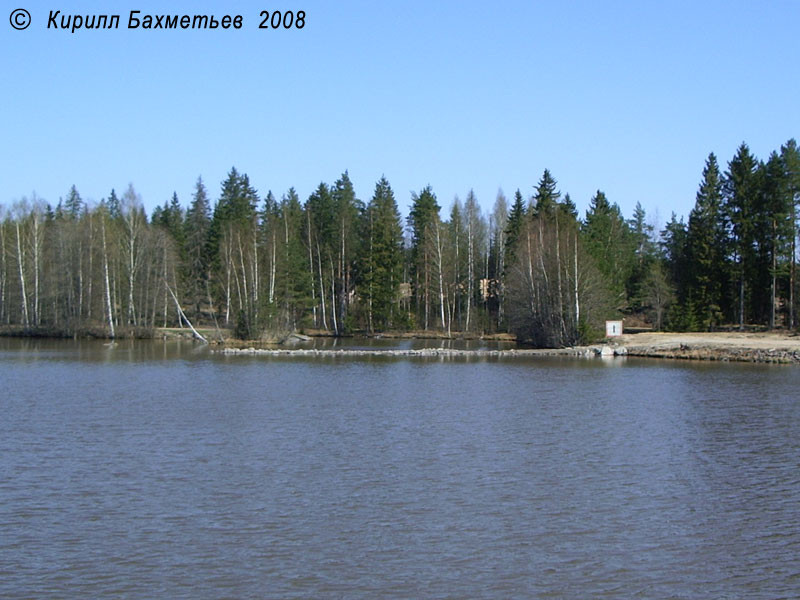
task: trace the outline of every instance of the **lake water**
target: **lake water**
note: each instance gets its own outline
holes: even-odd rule
[[[186,342],[62,342],[0,339],[0,598],[794,598],[800,593],[800,367],[615,359],[315,359],[224,356]]]

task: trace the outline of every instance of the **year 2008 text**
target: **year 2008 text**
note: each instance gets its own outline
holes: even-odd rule
[[[259,27],[261,29],[290,29],[293,27],[297,29],[301,29],[305,26],[306,16],[305,11],[299,11],[295,12],[291,11],[267,11],[265,10],[260,12],[261,21]]]

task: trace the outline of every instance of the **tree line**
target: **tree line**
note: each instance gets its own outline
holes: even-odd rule
[[[663,234],[665,263],[675,296],[669,312],[669,325],[676,329],[706,330],[732,323],[741,328],[752,324],[793,329],[797,326],[796,266],[798,229],[797,209],[800,192],[800,156],[796,142],[792,139],[770,154],[766,161],[757,159],[746,144],[741,144],[723,173],[714,154],[708,155],[694,206],[686,223],[673,215]]]
[[[484,215],[473,191],[453,200],[446,217],[431,186],[412,194],[408,217],[403,221],[393,190],[384,176],[378,181],[368,201],[359,200],[347,171],[332,184],[322,183],[303,202],[293,188],[276,198],[270,190],[261,197],[246,175],[231,168],[214,203],[200,177],[185,208],[175,194],[148,216],[132,184],[119,197],[114,189],[96,205],[85,202],[74,185],[55,207],[34,195],[0,209],[0,323],[12,331],[114,336],[191,323],[233,330],[238,337],[254,339],[271,332],[316,329],[336,334],[406,330],[476,333],[506,331],[539,346],[570,346],[601,335],[603,320],[622,315],[646,321],[658,328],[707,329],[729,325],[796,326],[796,210],[800,189],[800,158],[793,139],[762,163],[742,143],[723,174],[713,153],[708,158],[688,224],[674,215],[663,231],[657,233],[639,204],[630,219],[599,190],[581,219],[568,193],[562,195],[552,174],[546,169],[527,198],[518,189],[510,201],[499,191],[490,213]]]

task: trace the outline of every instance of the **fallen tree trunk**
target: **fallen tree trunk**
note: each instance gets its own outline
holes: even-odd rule
[[[180,305],[178,299],[168,284],[165,283],[166,287],[173,299],[175,303],[180,316],[190,328],[194,336],[205,344],[208,344],[208,342],[193,326],[185,314]]]

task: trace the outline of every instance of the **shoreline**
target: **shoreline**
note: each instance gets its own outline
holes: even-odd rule
[[[527,348],[523,345],[507,349],[477,349],[473,350],[440,348],[399,349],[310,349],[282,346],[274,340],[237,340],[226,336],[220,341],[220,335],[228,332],[201,328],[211,342],[209,346],[217,353],[275,356],[362,357],[429,357],[452,358],[463,357],[492,358],[548,356],[613,358],[627,356],[660,359],[783,364],[800,364],[800,334],[785,332],[686,332],[682,333],[654,332],[630,333],[590,345],[547,349]],[[454,333],[451,337],[435,332],[394,332],[369,335],[346,336],[374,339],[430,340],[435,343],[444,340],[472,340],[516,342],[511,334],[482,335]],[[116,339],[193,340],[190,329],[171,328],[148,330],[149,335],[131,335]],[[19,330],[0,329],[0,337],[56,338],[46,332],[26,332]],[[99,335],[100,331],[93,331],[84,336],[60,336],[60,339],[110,339]],[[309,331],[306,338],[333,337],[329,332]]]
[[[785,364],[800,364],[800,336],[782,333],[720,333],[645,333],[629,334],[598,344],[558,349],[536,349],[520,348],[501,350],[469,350],[438,348],[406,349],[315,349],[259,348],[245,343],[221,348],[218,352],[233,355],[256,355],[282,357],[325,357],[332,358],[355,357],[402,357],[417,358],[428,357],[451,358],[509,358],[543,356],[590,357],[612,358],[629,356],[660,359]]]
[[[733,362],[800,364],[800,335],[782,332],[753,333],[749,332],[677,333],[651,333],[625,334],[614,341],[626,349],[628,356],[668,359]]]

